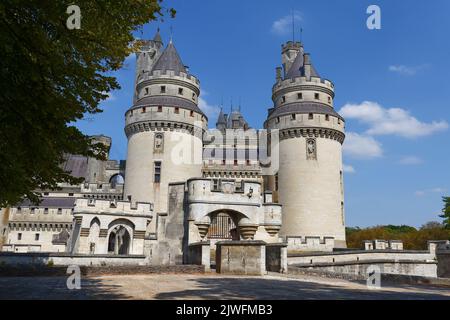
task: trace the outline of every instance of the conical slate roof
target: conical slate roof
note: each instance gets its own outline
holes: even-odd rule
[[[223,112],[222,107],[221,109],[218,117],[217,124],[225,124],[225,126],[227,122],[226,119],[225,114]]]
[[[153,39],[153,41],[163,43],[160,33],[159,27]]]
[[[155,64],[152,70],[159,70],[163,72],[163,73],[167,70],[171,70],[177,73],[182,72],[187,73],[187,72],[176,49],[172,42],[170,42]]]
[[[305,55],[301,53],[299,53],[288,71],[286,75],[286,79],[292,79],[298,77],[305,76]],[[320,77],[320,76],[313,66],[309,58],[309,62],[311,69],[311,77]]]

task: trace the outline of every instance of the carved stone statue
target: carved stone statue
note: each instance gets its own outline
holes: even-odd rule
[[[158,133],[155,135],[154,148],[155,152],[162,152],[163,150],[164,137],[162,133]]]
[[[307,150],[307,159],[316,159],[316,140],[314,139],[308,139],[306,144]]]

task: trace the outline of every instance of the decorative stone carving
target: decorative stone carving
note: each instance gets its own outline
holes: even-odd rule
[[[156,132],[158,133],[155,133],[154,144],[154,152],[157,153],[162,153],[164,150],[164,134],[160,132]]]
[[[231,194],[235,192],[235,183],[233,182],[222,182],[221,185],[223,193],[227,194]]]
[[[203,240],[206,236],[207,235],[210,224],[208,223],[198,222],[200,223],[196,223],[200,236],[202,239]]]
[[[242,224],[238,226],[240,233],[245,240],[252,240],[258,228],[258,225],[250,224]]]
[[[317,152],[316,139],[312,138],[308,138],[306,141],[306,155],[308,160],[316,160],[317,158]]]

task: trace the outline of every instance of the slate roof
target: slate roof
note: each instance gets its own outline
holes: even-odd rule
[[[88,158],[84,156],[76,155],[66,155],[66,159],[65,163],[63,163],[62,167],[66,172],[70,172],[73,177],[79,178],[84,177],[82,178],[87,178],[88,162]]]
[[[292,79],[298,77],[305,76],[305,60],[304,56],[305,55],[300,52],[297,56],[287,73],[285,79]],[[320,76],[312,64],[311,60],[309,60],[309,61],[311,68],[311,77],[320,77]]]
[[[183,72],[188,73],[175,47],[172,42],[170,42],[157,61],[152,69],[153,70],[159,70],[163,72],[163,74],[167,70],[171,70],[177,73]]]
[[[333,108],[325,104],[314,102],[294,102],[277,107],[273,109],[269,110],[268,120],[276,117],[294,113],[299,114],[307,114],[311,113],[322,114],[327,114],[344,120],[344,118],[337,113]]]
[[[16,205],[16,207],[34,207],[39,208],[37,207],[44,208],[73,208],[75,203],[76,198],[72,197],[46,197],[41,199],[42,200],[40,204],[38,205],[33,204],[30,200],[26,199]]]
[[[194,111],[199,113],[206,117],[206,116],[203,112],[195,103],[184,98],[173,96],[166,96],[160,95],[162,96],[149,96],[139,100],[131,109],[137,108],[143,106],[167,106],[178,107]]]

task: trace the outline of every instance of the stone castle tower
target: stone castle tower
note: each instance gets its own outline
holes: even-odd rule
[[[273,108],[269,109],[268,117],[265,123],[265,129],[279,129],[279,168],[277,177],[278,199],[283,207],[283,218],[280,235],[290,237],[334,237],[336,247],[345,247],[344,203],[342,157],[342,146],[344,139],[345,120],[333,109],[334,87],[332,82],[321,77],[312,65],[310,55],[304,52],[302,43],[289,41],[282,46],[282,67],[276,68],[276,81],[272,90]]]
[[[202,161],[202,136],[207,127],[207,119],[198,106],[198,98],[200,94],[199,80],[189,73],[188,68],[184,65],[172,41],[163,50],[163,44],[158,32],[153,40],[147,41],[143,50],[137,54],[136,82],[134,104],[125,114],[125,130],[128,140],[128,151],[125,177],[124,198],[129,199],[133,202],[145,202],[154,203],[154,213],[162,213],[167,212],[168,204],[168,183],[184,181],[194,177],[201,177]]]

